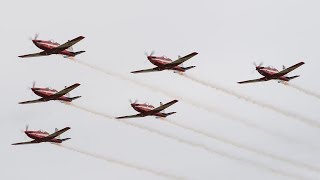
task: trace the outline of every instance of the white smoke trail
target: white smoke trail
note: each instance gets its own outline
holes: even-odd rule
[[[183,179],[187,179],[187,178],[170,174],[164,172],[158,171],[145,167],[137,165],[132,163],[126,162],[109,157],[101,155],[96,153],[92,153],[85,150],[80,150],[82,149],[72,147],[65,145],[60,145],[54,144],[57,146],[72,151],[85,155],[98,159],[106,161],[110,163],[118,164],[126,167],[135,169],[141,171],[147,172],[157,176],[164,177],[168,179],[179,179],[179,180]]]
[[[237,123],[239,123],[239,122],[248,127],[257,129],[274,136],[281,136],[287,139],[291,139],[290,138],[272,131],[256,124],[249,121],[249,120],[233,115],[233,114],[221,109],[217,107],[215,107],[209,106],[203,103],[195,101],[188,97],[183,97],[180,95],[173,93],[161,88],[152,86],[148,84],[132,79],[117,73],[109,71],[103,69],[79,60],[75,61],[73,61],[83,65],[92,68],[92,69],[103,73],[110,76],[123,80],[131,82],[138,85],[149,89],[155,92],[159,92],[169,97],[176,98],[184,101],[197,108],[200,108],[211,113],[215,113],[223,117],[225,117]]]
[[[155,87],[151,85],[135,80],[114,72],[106,70],[103,69],[79,60],[78,60],[74,62],[76,62],[83,65],[91,68],[96,71],[98,71],[110,76],[117,78],[121,80],[129,81],[130,82],[149,89],[155,92],[158,92],[163,94],[169,97],[176,98],[182,100],[187,103],[197,108],[203,109],[204,110],[210,113],[214,113],[233,121],[237,123],[241,123],[241,124],[246,126],[247,127],[256,129],[273,136],[282,138],[287,141],[291,142],[300,143],[305,143],[281,133],[276,132],[264,127],[257,124],[253,123],[246,119],[235,115],[217,107],[209,106],[199,101],[196,101],[188,97],[184,97],[178,94],[173,93],[159,87]]]
[[[72,106],[93,114],[109,119],[112,119],[125,124],[128,125],[153,133],[166,138],[171,139],[183,144],[189,145],[193,147],[202,149],[209,153],[214,155],[217,154],[223,157],[233,160],[248,164],[252,166],[266,170],[275,174],[292,178],[297,179],[306,179],[296,175],[285,172],[283,172],[279,170],[254,161],[235,156],[225,152],[213,149],[203,144],[183,139],[177,136],[164,133],[156,129],[153,129],[149,127],[130,122],[131,121],[117,120],[113,118],[112,117],[112,116],[86,108],[77,105],[71,104],[70,105]]]
[[[270,135],[283,138],[286,140],[291,142],[304,143],[283,134],[278,133],[257,124],[253,123],[248,120],[228,112],[217,107],[215,107],[209,106],[203,103],[195,101],[188,97],[183,97],[180,95],[170,92],[167,91],[158,87],[155,87],[145,83],[132,79],[129,78],[120,74],[103,69],[79,60],[75,61],[73,61],[80,64],[91,68],[94,70],[101,72],[105,74],[116,78],[134,83],[138,85],[149,89],[156,92],[159,92],[169,97],[180,99],[184,101],[197,108],[200,108],[211,113],[215,113],[223,117],[225,117],[237,123],[241,123],[246,126],[250,128],[254,128]]]
[[[315,93],[316,92],[313,92],[297,85],[296,85],[289,83],[285,85],[287,85],[288,86],[306,94],[317,98],[320,99],[320,95]]]
[[[220,142],[228,144],[238,148],[246,150],[254,153],[258,155],[268,157],[274,160],[280,161],[294,166],[300,168],[302,168],[317,172],[318,173],[320,172],[320,168],[312,166],[311,165],[289,159],[272,154],[267,152],[250,147],[220,136],[219,135],[210,133],[190,127],[187,126],[177,122],[176,120],[171,120],[167,118],[164,122],[165,122],[169,123],[173,125],[190,131],[195,133],[200,134],[209,138],[220,141]]]
[[[104,113],[98,112],[88,108],[84,107],[71,103],[66,105],[70,105],[71,106],[87,112],[100,116],[110,119],[114,119],[114,117],[110,115]]]
[[[249,97],[220,86],[219,85],[203,81],[194,77],[187,75],[182,76],[195,82],[214,89],[221,91],[225,93],[254,104],[271,110],[275,112],[279,113],[290,118],[293,118],[303,123],[309,124],[310,125],[314,127],[320,128],[320,122],[318,122],[316,121],[303,116],[296,113],[290,112],[281,108],[273,106],[274,105],[269,104],[256,100],[253,99]]]

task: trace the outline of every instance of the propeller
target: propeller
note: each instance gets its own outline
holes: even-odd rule
[[[28,38],[31,40],[38,40],[37,39],[39,35],[40,34],[36,33],[33,39],[32,38]]]
[[[138,100],[136,100],[133,102],[130,98],[129,100],[130,104],[134,104],[138,102]]]
[[[153,56],[155,52],[153,49],[149,55],[146,51],[145,54],[148,58],[148,56]]]
[[[21,133],[24,133],[25,131],[29,131],[28,130],[29,125],[27,123],[25,126],[25,130],[20,130]]]
[[[253,65],[256,67],[259,67],[263,65],[263,62],[260,62],[258,66],[255,61],[254,63],[253,61]]]
[[[28,90],[32,88],[35,88],[36,82],[34,80],[32,83],[32,87],[27,87]]]
[[[261,69],[261,67],[263,64],[263,62],[260,62],[257,66],[256,62],[253,62],[253,66],[254,65],[256,70]]]

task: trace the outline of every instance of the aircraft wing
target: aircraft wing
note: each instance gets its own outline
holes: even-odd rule
[[[46,51],[44,51],[37,53],[29,54],[18,56],[18,57],[22,58],[35,57],[46,56],[48,55],[44,52]]]
[[[172,68],[179,65],[195,56],[196,55],[199,53],[194,52],[192,53],[180,58],[179,59],[172,62],[163,66],[166,68]]]
[[[27,104],[38,103],[47,101],[43,98],[38,99],[34,100],[33,100],[21,102],[18,103],[20,104]]]
[[[116,119],[120,119],[133,118],[143,117],[141,113],[134,115],[130,115],[126,116],[116,117]]]
[[[250,80],[238,82],[239,84],[252,83],[266,81],[265,77],[262,77],[262,78]]]
[[[299,62],[301,63],[298,63],[294,65],[279,72],[273,75],[274,76],[279,77],[285,75],[290,72],[304,64],[306,63],[303,62]]]
[[[80,85],[81,84],[77,83],[64,89],[50,96],[49,98],[56,99],[54,98],[58,98],[66,94],[74,89]]]
[[[26,142],[22,142],[11,144],[14,145],[20,145],[29,144],[33,144],[40,143],[34,140],[31,141]]]
[[[82,36],[80,36],[63,44],[50,50],[51,53],[58,53],[66,49],[67,49],[77,43],[83,39],[85,38]]]
[[[56,132],[49,135],[44,138],[44,139],[49,140],[50,140],[60,135],[70,129],[72,128],[69,127],[67,127],[62,129],[58,131],[56,131]]]
[[[163,110],[176,103],[177,101],[178,103],[178,100],[174,100],[172,101],[171,101],[156,108],[148,112],[149,113],[157,113]]]
[[[140,70],[136,71],[134,71],[130,72],[135,74],[136,73],[142,73],[151,72],[160,71],[158,67],[155,67],[155,68]]]

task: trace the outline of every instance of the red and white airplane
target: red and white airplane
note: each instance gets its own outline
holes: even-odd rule
[[[130,72],[133,73],[141,73],[158,71],[169,70],[174,70],[174,72],[178,72],[181,73],[185,72],[185,71],[195,67],[195,66],[184,67],[183,68],[182,63],[188,60],[198,54],[197,52],[194,52],[190,54],[183,57],[181,57],[179,56],[177,60],[174,61],[169,58],[163,56],[161,57],[153,56],[153,52],[149,55],[147,55],[147,59],[153,64],[158,67],[147,69]]]
[[[297,68],[304,64],[304,62],[300,62],[288,68],[285,68],[285,66],[283,66],[283,70],[281,71],[271,67],[263,67],[261,62],[259,65],[253,64],[256,66],[256,70],[262,75],[264,76],[264,77],[257,79],[250,80],[238,82],[239,84],[250,83],[266,81],[273,80],[278,80],[279,84],[281,82],[287,82],[295,78],[299,77],[299,75],[292,76],[290,77],[285,75]]]
[[[60,139],[60,135],[70,129],[70,127],[62,128],[64,129],[59,130],[56,128],[54,133],[50,134],[47,132],[39,130],[37,131],[28,131],[28,126],[26,126],[26,130],[24,132],[26,135],[32,139],[33,139],[32,141],[22,142],[12,144],[12,145],[16,145],[33,144],[45,142],[56,143],[61,143],[64,141],[71,139],[72,138],[68,138]]]
[[[177,102],[178,102],[178,100],[174,100],[164,104],[163,105],[160,101],[160,106],[156,108],[154,106],[146,104],[147,103],[141,104],[137,103],[137,101],[136,101],[132,103],[131,101],[131,105],[135,111],[139,112],[139,113],[135,115],[131,115],[127,116],[116,117],[116,119],[133,118],[149,116],[155,116],[160,118],[164,118],[177,112],[173,112],[165,113],[164,110],[165,109],[174,104]]]
[[[33,57],[46,56],[53,54],[60,54],[67,58],[69,57],[73,57],[82,53],[86,51],[83,51],[73,52],[72,46],[84,38],[83,36],[80,36],[61,45],[58,43],[52,41],[42,40],[37,40],[38,35],[36,34],[35,38],[32,41],[37,47],[43,50],[42,52],[24,55],[18,56],[21,58]]]
[[[57,100],[68,103],[76,99],[81,97],[82,96],[71,97],[70,98],[68,93],[80,85],[81,84],[77,83],[62,90],[58,92],[57,90],[48,88],[39,88],[35,87],[35,83],[33,83],[33,87],[31,89],[35,94],[41,97],[40,99],[33,100],[21,102],[18,103],[21,104],[28,104],[33,103],[46,102],[52,100]]]

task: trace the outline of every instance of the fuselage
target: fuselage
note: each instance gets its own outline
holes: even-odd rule
[[[147,57],[150,62],[156,66],[159,66],[157,67],[161,68],[165,65],[170,63],[173,62],[171,59],[163,56],[161,57],[153,56],[149,56]],[[172,68],[169,69],[178,71],[182,72],[185,72],[185,69],[181,66],[176,66]]]
[[[35,45],[39,48],[47,52],[49,53],[47,54],[56,54],[54,53],[50,53],[50,49],[51,51],[52,49],[57,47],[61,45],[60,44],[55,42],[42,40],[32,40]],[[66,55],[64,56],[69,56],[73,57],[74,55],[75,54],[70,51],[66,49],[67,50],[64,50],[58,53],[59,54]]]
[[[155,109],[155,107],[151,105],[145,104],[132,103],[131,105],[133,108],[133,109],[142,114],[146,116],[151,115],[157,116],[160,117],[166,117],[166,114],[164,113],[159,112],[155,113],[150,113],[151,110]]]
[[[51,100],[57,100],[69,102],[73,101],[69,98],[65,96],[62,96],[58,98],[53,99],[49,97],[56,93],[58,92],[58,91],[54,89],[44,88],[31,88],[32,91],[37,95],[44,98],[48,101]]]
[[[46,139],[46,138],[49,134],[48,132],[42,131],[38,130],[40,131],[25,131],[25,134],[32,139],[33,139],[40,143],[43,142],[49,142],[58,143],[62,143],[62,140],[55,138],[50,139]]]
[[[265,76],[266,80],[277,79],[284,81],[289,81],[290,79],[288,77],[284,76],[273,76],[276,74],[280,72],[277,69],[269,67],[265,67],[257,66],[256,69],[262,76]]]

